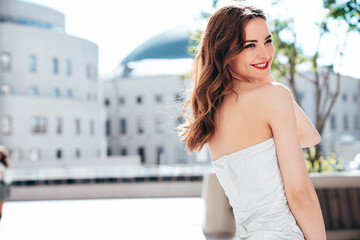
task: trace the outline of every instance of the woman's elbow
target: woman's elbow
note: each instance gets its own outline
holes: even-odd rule
[[[320,143],[321,141],[321,136],[317,131],[317,134],[315,136],[306,138],[306,139],[300,137],[301,143],[302,148],[306,148],[314,146]]]

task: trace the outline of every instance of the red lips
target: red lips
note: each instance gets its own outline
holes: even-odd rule
[[[267,61],[264,67],[260,67],[255,65],[251,65],[254,67],[261,70],[264,70],[268,68],[268,63]],[[264,63],[259,63],[262,64]],[[258,64],[257,63],[257,65],[258,65]]]

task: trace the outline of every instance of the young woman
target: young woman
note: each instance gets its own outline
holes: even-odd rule
[[[230,5],[218,9],[211,17],[201,40],[198,53],[195,58],[193,75],[195,82],[193,92],[182,110],[187,120],[179,129],[179,134],[186,143],[190,153],[195,150],[200,151],[206,143],[209,150],[213,168],[232,206],[236,224],[236,239],[300,239],[321,240],[326,239],[324,221],[317,196],[308,174],[301,147],[308,147],[318,144],[322,138],[305,114],[293,100],[291,92],[285,85],[276,82],[271,74],[270,69],[274,54],[272,39],[263,11],[254,7],[242,5]],[[187,115],[185,109],[189,103],[192,109],[191,117]]]

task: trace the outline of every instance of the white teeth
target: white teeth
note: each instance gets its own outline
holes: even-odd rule
[[[254,64],[254,66],[261,67],[265,67],[267,63],[262,63],[264,64]]]

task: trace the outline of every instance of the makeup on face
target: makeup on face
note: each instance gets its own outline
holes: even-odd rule
[[[244,47],[242,51],[231,60],[230,66],[232,69],[232,71],[243,78],[248,79],[253,82],[256,81],[264,81],[264,79],[268,79],[268,75],[271,75],[270,70],[271,63],[274,56],[274,47],[272,41],[272,36],[267,25],[266,20],[260,18],[256,18],[249,21],[245,27],[245,36]]]
[[[251,65],[256,68],[262,70],[263,70],[267,69],[268,66],[268,62],[263,62],[265,63],[251,64]]]

